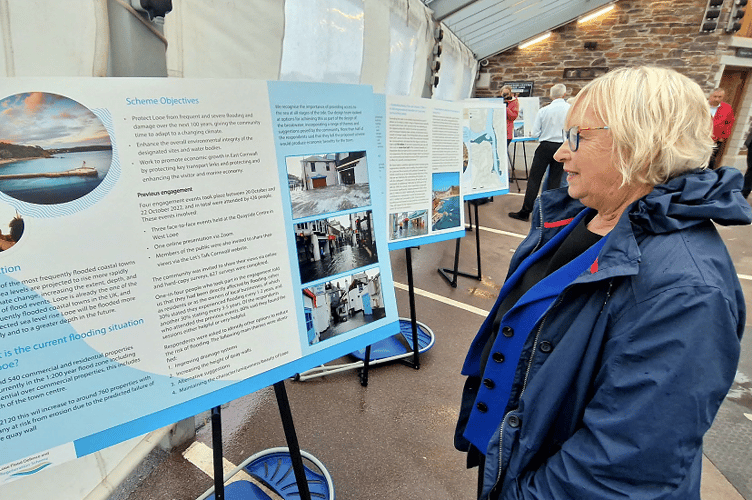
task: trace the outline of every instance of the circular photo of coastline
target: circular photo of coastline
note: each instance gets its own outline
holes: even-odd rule
[[[32,204],[47,205],[65,203],[82,197],[95,189],[102,182],[109,171],[112,160],[112,146],[109,134],[100,119],[84,106],[64,96],[41,92],[30,92],[10,96],[0,100],[0,192],[18,200]]]
[[[24,220],[14,208],[6,204],[0,202],[0,253],[9,250],[20,241],[24,231]]]

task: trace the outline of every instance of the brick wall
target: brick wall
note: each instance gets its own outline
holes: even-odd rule
[[[556,29],[548,39],[525,49],[515,48],[487,59],[488,64],[480,68],[480,73],[491,73],[489,88],[475,88],[475,97],[498,97],[503,81],[534,81],[534,96],[542,97],[541,104],[547,103],[548,90],[555,83],[564,83],[570,90],[570,95],[574,95],[593,77],[588,75],[572,78],[564,78],[565,70],[575,68],[593,69],[650,64],[671,67],[693,79],[708,93],[715,87],[720,77],[721,65],[719,60],[722,55],[734,53],[726,47],[730,37],[722,30],[729,10],[725,5],[717,31],[707,34],[698,32],[707,0],[620,0],[613,11],[599,18],[583,24],[571,23]],[[597,47],[593,50],[584,48],[585,42],[597,42]]]

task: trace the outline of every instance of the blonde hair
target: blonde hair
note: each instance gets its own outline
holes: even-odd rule
[[[567,118],[567,123],[581,118],[585,110],[589,109],[608,127],[613,139],[613,149],[617,163],[615,167],[622,173],[623,184],[630,184],[635,181],[656,185],[689,170],[706,167],[714,145],[712,138],[712,120],[705,95],[699,85],[684,75],[667,68],[642,66],[644,67],[622,68],[609,72],[587,84],[576,96]]]

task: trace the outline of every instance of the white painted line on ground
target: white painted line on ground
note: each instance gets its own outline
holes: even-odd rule
[[[479,226],[480,229],[486,231],[498,234],[515,237],[518,238],[523,239],[527,236],[521,234],[510,232],[505,231],[492,228],[485,227],[483,226]]]
[[[486,231],[498,234],[515,237],[517,238],[524,239],[526,235],[495,229],[482,226],[479,226],[480,229]],[[752,281],[752,275],[737,274],[738,278],[741,280],[745,280]]]
[[[193,442],[183,453],[184,458],[213,479],[214,468],[213,467],[213,453],[212,449],[203,443],[199,442]],[[251,481],[253,479],[246,472],[241,470],[226,482],[227,484],[239,480]],[[226,474],[232,471],[236,466],[223,457],[223,473]]]
[[[450,305],[484,317],[488,315],[489,311],[488,311],[469,305],[420,289],[414,287],[414,293],[418,295]],[[403,283],[394,282],[395,287],[409,292],[409,287]]]
[[[752,421],[752,414],[746,413],[744,413],[744,416],[750,420]]]

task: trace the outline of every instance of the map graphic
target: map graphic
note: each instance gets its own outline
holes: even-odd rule
[[[479,103],[474,103],[463,109],[463,167],[462,182],[466,194],[471,194],[508,189],[506,133],[506,111],[504,105],[499,106],[483,105]]]

